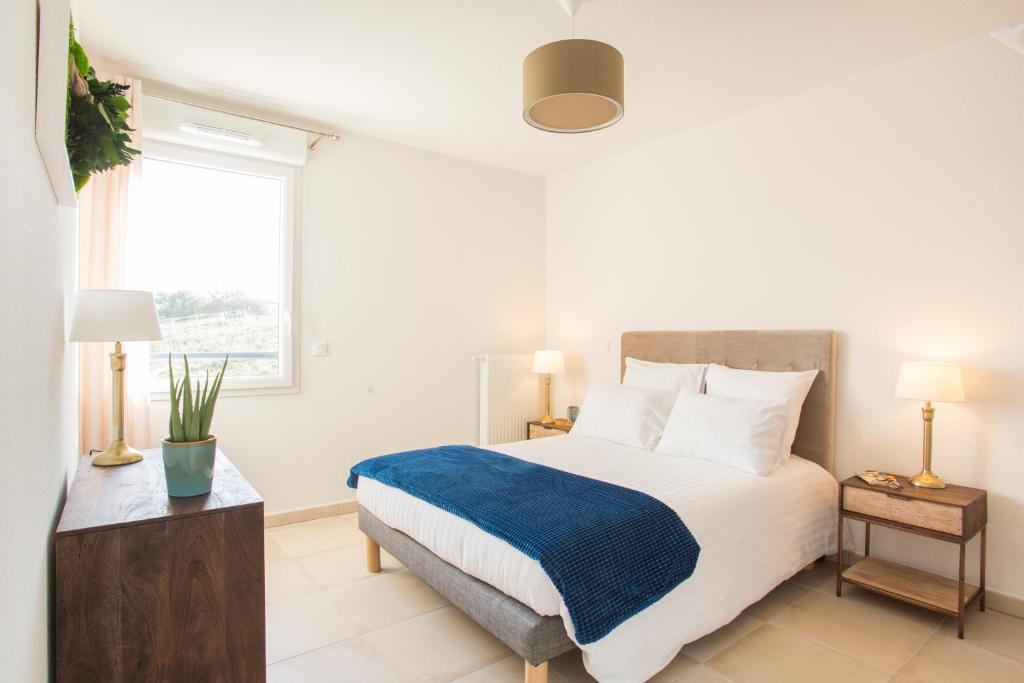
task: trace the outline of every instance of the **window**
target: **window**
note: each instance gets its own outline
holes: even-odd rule
[[[142,179],[133,189],[127,246],[127,286],[154,292],[163,338],[151,344],[150,371],[154,392],[168,392],[167,354],[172,354],[176,378],[181,376],[186,352],[193,378],[217,372],[226,353],[230,357],[223,386],[224,391],[286,388],[292,386],[292,253],[296,170],[292,166],[146,141]]]

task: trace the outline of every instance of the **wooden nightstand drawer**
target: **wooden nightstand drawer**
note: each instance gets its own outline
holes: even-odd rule
[[[562,436],[566,434],[568,430],[551,427],[551,428],[538,424],[530,423],[528,426],[528,438],[532,439],[556,436]]]
[[[849,487],[844,491],[843,506],[845,510],[905,524],[959,536],[963,534],[963,508],[907,497],[895,491],[887,490],[871,490]]]

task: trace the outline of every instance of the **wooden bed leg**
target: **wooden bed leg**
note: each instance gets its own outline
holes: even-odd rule
[[[812,561],[812,562],[804,567],[803,566],[803,571],[807,572],[811,572],[814,571],[816,561]]]
[[[381,569],[381,562],[380,547],[378,543],[368,536],[365,536],[365,543],[366,570],[371,573],[378,573]]]
[[[548,679],[548,661],[543,662],[534,667],[528,660],[524,660],[525,668],[525,674],[524,683],[547,683]]]

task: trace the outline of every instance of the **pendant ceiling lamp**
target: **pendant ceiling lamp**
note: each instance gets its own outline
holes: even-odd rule
[[[562,133],[583,133],[607,127],[617,122],[624,114],[624,61],[621,53],[611,45],[596,40],[574,39],[574,19],[582,0],[558,0],[570,17],[573,25],[570,39],[552,42],[533,50],[525,59],[523,65],[523,118],[529,125],[546,131]]]

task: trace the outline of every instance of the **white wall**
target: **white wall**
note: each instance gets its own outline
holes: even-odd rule
[[[265,497],[267,513],[353,499],[355,493],[343,485],[348,468],[363,458],[393,451],[477,439],[477,370],[473,354],[530,351],[542,345],[544,318],[544,180],[365,137],[343,135],[340,142],[322,141],[302,171],[302,207],[300,245],[301,392],[290,395],[224,398],[219,402],[213,426],[220,445]],[[152,402],[153,437],[159,439],[166,430],[167,402]],[[329,357],[311,357],[313,340],[329,341]]]
[[[837,476],[868,467],[913,473],[921,466],[919,405],[892,397],[898,365],[904,359],[953,359],[965,365],[968,403],[939,406],[936,417],[935,471],[951,481],[989,489],[989,587],[1024,597],[1024,418],[1024,59],[988,37],[977,37],[550,178],[547,190],[547,343],[570,352],[573,374],[558,383],[559,410],[580,399],[591,380],[617,381],[620,333],[632,329],[830,328],[840,331]],[[955,546],[880,530],[874,548],[879,554],[955,573]]]
[[[34,138],[36,3],[32,0],[5,3],[0,28],[0,78],[6,94],[0,112],[0,392],[0,528],[4,549],[0,557],[0,638],[4,652],[0,660],[0,681],[35,683],[48,679],[49,655],[51,533],[63,502],[67,468],[76,461],[77,425],[74,347],[64,342],[65,305],[75,285],[75,239],[74,210],[57,208]]]

